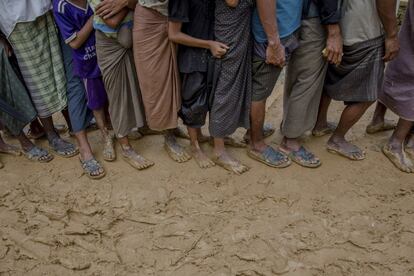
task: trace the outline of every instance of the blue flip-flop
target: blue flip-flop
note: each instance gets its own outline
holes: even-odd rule
[[[260,152],[250,149],[247,152],[248,156],[253,159],[271,167],[276,168],[285,168],[291,165],[291,161],[289,160],[288,156],[284,154],[284,153],[273,148],[269,146],[264,150],[264,151]]]

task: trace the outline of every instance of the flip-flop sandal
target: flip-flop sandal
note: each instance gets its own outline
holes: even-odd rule
[[[21,156],[21,149],[19,147],[12,145],[7,145],[5,146],[9,148],[8,149],[4,149],[2,151],[0,148],[0,153],[7,154],[15,156]]]
[[[142,163],[140,163],[136,160],[130,156],[122,152],[123,159],[132,167],[138,170],[144,170],[149,168],[153,166],[155,164],[151,161],[150,161],[139,155],[141,157],[147,161],[145,162],[149,162],[148,163],[146,167],[142,167]]]
[[[65,158],[70,158],[79,154],[79,150],[72,144],[60,138],[55,138],[49,143],[51,150],[55,152],[58,155]],[[62,141],[64,145],[59,145],[59,141]]]
[[[110,134],[106,139],[104,146],[103,154],[103,158],[105,161],[112,162],[116,160],[115,146],[114,143],[114,135]]]
[[[87,161],[84,161],[80,159],[79,159],[83,170],[86,176],[94,180],[102,179],[106,174],[106,173],[102,165],[94,158],[91,159]],[[92,174],[95,172],[98,172],[101,168],[103,171],[103,172],[97,175]]]
[[[332,134],[335,130],[337,127],[337,125],[333,123],[328,122],[328,126],[322,129],[318,130],[312,130],[312,135],[315,137],[322,137],[326,135]]]
[[[239,166],[243,166],[246,167],[246,171],[242,173],[248,172],[247,171],[250,169],[249,167],[238,162],[237,163],[233,162],[234,163],[233,165],[222,161],[220,157],[214,156],[212,159],[213,162],[217,165],[225,169],[226,170],[231,172],[237,175],[239,175],[243,174],[238,172],[234,169]]]
[[[321,166],[322,164],[320,160],[316,159],[315,155],[307,150],[306,149],[306,148],[302,146],[296,151],[288,151],[281,148],[279,149],[283,152],[294,162],[301,166],[308,168],[317,168]],[[312,162],[313,160],[318,162]]]
[[[267,138],[271,136],[275,133],[275,129],[271,124],[265,123],[263,129],[263,138]],[[247,144],[250,142],[250,137],[245,134],[243,137],[243,142]]]
[[[333,146],[328,145],[327,148],[328,152],[335,154],[337,154],[348,159],[352,161],[361,161],[365,159],[366,159],[366,155],[365,151],[362,150],[356,151],[347,152],[339,148],[337,148]],[[360,158],[358,158],[354,157],[354,154],[357,154],[360,153],[364,156]]]
[[[367,126],[366,131],[366,133],[371,134],[375,134],[381,132],[390,131],[388,130],[393,130],[396,128],[396,124],[394,122],[387,120],[384,121],[384,122],[374,125],[371,124]]]
[[[269,146],[262,152],[258,152],[254,150],[250,149],[246,150],[249,157],[266,165],[275,168],[285,168],[291,165],[291,161],[287,157],[285,154],[280,151],[278,151]]]
[[[49,152],[45,150],[36,146],[33,147],[33,148],[26,152],[23,152],[26,158],[32,161],[43,163],[47,163],[53,160],[54,157],[48,153]]]
[[[384,146],[382,149],[383,154],[389,159],[394,166],[403,172],[407,173],[411,173],[414,172],[413,169],[406,165],[405,165],[400,162],[400,158],[395,155],[395,153],[393,153],[388,145],[384,145]]]

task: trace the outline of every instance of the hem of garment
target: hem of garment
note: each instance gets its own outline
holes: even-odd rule
[[[399,112],[397,112],[395,108],[391,107],[390,107],[379,99],[378,98],[378,102],[379,102],[385,106],[394,113],[400,118],[407,121],[414,122],[414,117],[411,119],[408,118],[399,114]]]
[[[67,105],[62,108],[58,109],[58,110],[53,112],[49,115],[42,115],[38,114],[38,117],[44,119],[44,118],[48,118],[59,112],[61,112],[67,108]]]

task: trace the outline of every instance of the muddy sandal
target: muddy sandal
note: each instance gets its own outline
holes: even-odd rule
[[[54,138],[49,144],[51,149],[58,155],[65,158],[69,158],[75,156],[79,153],[79,150],[73,144],[66,141],[60,138]]]
[[[116,160],[115,146],[114,143],[114,135],[111,134],[107,136],[104,146],[103,153],[103,159],[108,162],[112,162]]]
[[[401,158],[406,161],[411,162],[411,161],[407,156],[405,151],[402,151],[403,156],[400,156],[396,153],[392,151],[389,145],[385,145],[382,149],[383,154],[389,159],[394,166],[403,172],[408,173],[413,173],[413,164],[403,164]]]
[[[45,150],[36,146],[33,147],[33,148],[26,152],[23,152],[26,158],[32,161],[43,163],[47,163],[53,160],[54,157]]]
[[[339,147],[331,146],[333,145],[328,145],[327,148],[328,152],[335,154],[337,154],[348,159],[352,161],[361,161],[365,159],[366,157],[366,152],[360,149],[355,146],[357,148],[353,151],[350,151],[348,152],[344,150]],[[361,157],[356,157],[356,154],[361,155]]]
[[[103,178],[106,174],[105,170],[104,169],[100,163],[94,158],[91,159],[87,161],[84,161],[80,159],[79,159],[85,175],[91,179],[96,180]]]
[[[322,164],[320,160],[312,153],[308,151],[305,147],[301,146],[298,151],[289,151],[282,148],[279,149],[286,154],[292,161],[303,167],[308,168],[317,168],[321,166]]]
[[[285,154],[280,151],[276,150],[269,146],[262,152],[260,152],[250,149],[246,150],[249,157],[266,165],[275,168],[285,168],[291,165],[291,161],[289,159]]]

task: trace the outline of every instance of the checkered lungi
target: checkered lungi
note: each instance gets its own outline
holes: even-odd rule
[[[15,28],[8,38],[16,55],[25,83],[28,89],[35,107],[40,118],[48,117],[55,113],[64,109],[67,105],[66,92],[66,83],[64,67],[58,37],[56,26],[51,11],[31,22],[23,22],[16,24]]]

